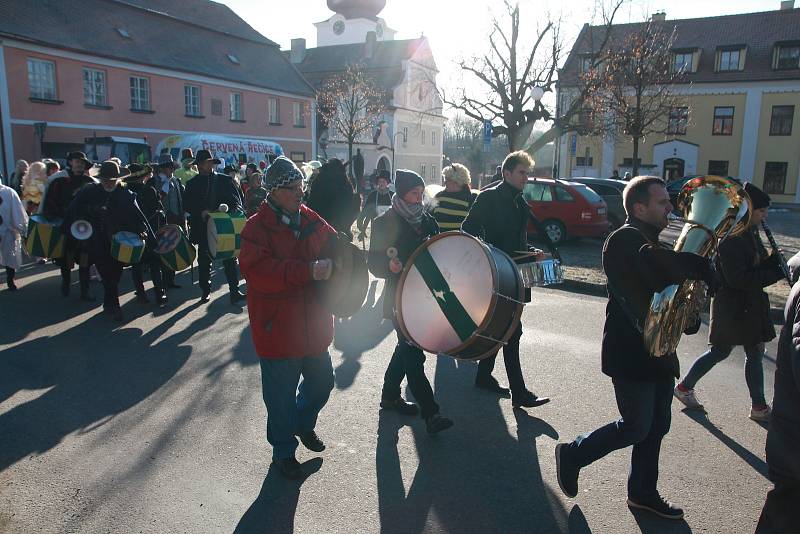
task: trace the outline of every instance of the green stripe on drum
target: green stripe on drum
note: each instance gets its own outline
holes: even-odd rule
[[[451,290],[449,285],[436,264],[428,249],[424,248],[418,253],[413,266],[417,269],[446,318],[462,342],[466,341],[478,328],[457,297]]]

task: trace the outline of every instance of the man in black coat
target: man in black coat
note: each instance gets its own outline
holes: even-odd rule
[[[534,163],[530,155],[523,151],[518,151],[507,155],[502,166],[503,181],[479,194],[461,227],[463,231],[480,238],[512,257],[517,256],[527,251],[527,226],[529,218],[529,208],[521,193],[528,179],[528,174]],[[514,333],[503,348],[503,355],[514,407],[535,407],[549,402],[549,398],[537,396],[527,389],[521,369],[519,350],[522,328],[521,322]],[[508,395],[508,389],[500,386],[492,374],[497,354],[479,361],[475,383],[476,387],[504,395]],[[530,289],[525,289],[525,302],[530,302],[531,297]],[[535,249],[536,257],[544,257],[544,252]]]
[[[555,452],[559,487],[570,499],[578,494],[578,477],[580,469],[618,449],[633,446],[627,492],[629,506],[650,511],[664,518],[679,519],[683,517],[683,511],[662,498],[657,491],[658,465],[661,442],[670,428],[673,381],[679,374],[679,362],[675,353],[656,358],[651,356],[644,342],[642,330],[653,294],[668,286],[689,279],[713,282],[713,270],[708,260],[695,254],[674,252],[659,245],[658,235],[667,225],[672,206],[663,180],[657,177],[644,176],[633,179],[623,191],[623,202],[628,218],[625,224],[609,236],[603,248],[603,265],[608,281],[609,296],[602,345],[602,371],[612,379],[621,419],[578,437],[572,442],[557,445]]]
[[[318,175],[311,183],[307,192],[307,205],[321,216],[339,232],[345,233],[352,239],[352,226],[358,216],[360,209],[360,196],[354,192],[351,182],[347,177],[344,164],[339,160],[334,158],[323,164]]]
[[[227,204],[229,213],[244,212],[243,201],[239,188],[230,176],[214,172],[214,166],[220,164],[221,160],[214,158],[208,150],[199,150],[193,162],[197,167],[199,173],[188,181],[183,199],[185,208],[190,215],[191,230],[189,239],[198,246],[199,284],[202,291],[201,302],[208,302],[210,297],[210,275],[212,259],[209,251],[207,227],[210,212],[218,211],[221,204]],[[239,291],[238,267],[237,258],[223,260],[224,271],[229,287],[231,304],[245,300],[245,295]]]
[[[779,534],[796,531],[800,522],[800,455],[797,448],[800,443],[800,283],[795,283],[785,307],[785,321],[778,343],[772,415],[766,443],[766,457],[769,470],[769,478],[775,487],[769,491],[755,534]]]

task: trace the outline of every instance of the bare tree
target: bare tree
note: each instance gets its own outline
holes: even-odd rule
[[[585,107],[589,115],[581,126],[593,132],[630,138],[633,145],[633,176],[639,173],[639,141],[648,135],[660,133],[672,134],[685,132],[688,115],[685,96],[676,92],[676,85],[686,82],[686,74],[682,68],[675,68],[673,48],[675,37],[675,28],[652,20],[626,36],[621,45],[611,47],[603,56],[598,68],[590,70],[584,77],[600,89],[586,96]]]
[[[371,135],[381,116],[386,111],[386,94],[374,78],[365,69],[361,64],[348,65],[344,71],[333,75],[324,81],[317,93],[319,115],[328,130],[332,142],[338,141],[346,143],[348,147],[348,162],[353,160],[353,145],[358,141],[365,138],[371,139]]]

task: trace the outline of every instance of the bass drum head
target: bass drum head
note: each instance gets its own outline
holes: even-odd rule
[[[325,255],[330,256],[335,264],[330,280],[318,282],[318,288],[321,302],[335,317],[348,318],[356,314],[361,308],[366,298],[369,284],[369,275],[363,251],[348,240],[342,237],[336,237],[330,242]]]
[[[407,264],[398,287],[396,303],[396,315],[402,329],[409,339],[424,350],[433,353],[452,354],[468,340],[486,321],[493,304],[495,272],[485,247],[479,240],[461,232],[446,232],[431,239],[419,247]]]

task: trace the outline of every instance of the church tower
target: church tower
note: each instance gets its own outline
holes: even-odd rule
[[[327,0],[327,6],[336,13],[327,20],[315,24],[317,31],[317,47],[346,44],[365,43],[368,32],[374,32],[376,41],[390,41],[394,39],[396,31],[388,27],[383,19],[377,16],[385,6],[387,0]]]

